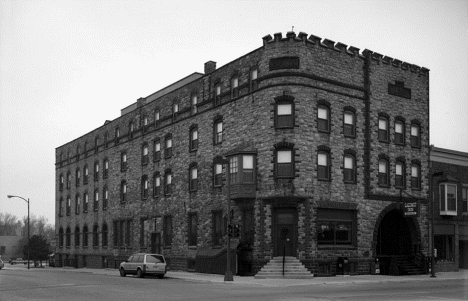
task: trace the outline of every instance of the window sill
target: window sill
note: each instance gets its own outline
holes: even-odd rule
[[[318,131],[319,133],[330,134],[330,131],[328,130],[318,129]]]
[[[318,249],[323,250],[335,250],[340,249],[353,250],[357,250],[357,247],[352,245],[330,245],[326,244],[320,245],[320,243],[317,247]]]
[[[279,130],[290,129],[294,129],[294,125],[290,125],[292,126],[275,126],[275,129]]]
[[[356,139],[356,135],[344,135],[345,139],[346,138]]]
[[[321,178],[317,178],[318,181],[325,182],[330,182],[333,180],[329,179]]]
[[[390,188],[390,185],[388,184],[378,184],[378,187],[383,188]]]
[[[355,181],[344,181],[344,184],[356,185],[358,183]]]

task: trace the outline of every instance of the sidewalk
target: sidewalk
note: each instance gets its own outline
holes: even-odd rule
[[[393,276],[383,275],[367,275],[345,276],[323,277],[317,277],[310,279],[257,279],[252,276],[234,276],[234,281],[224,281],[224,275],[212,274],[196,273],[181,271],[168,271],[166,277],[172,279],[179,279],[187,281],[200,282],[223,283],[227,285],[245,285],[279,287],[295,286],[316,285],[325,285],[329,284],[336,285],[373,283],[399,282],[420,281],[434,281],[447,280],[466,279],[468,284],[468,269],[462,269],[458,272],[442,272],[436,273],[436,278],[431,278],[430,274],[424,275]],[[78,269],[70,268],[50,268],[48,267],[42,270],[60,270],[74,272],[87,272],[95,274],[110,275],[120,276],[117,269],[94,269],[82,268]],[[132,277],[131,275],[126,277]]]

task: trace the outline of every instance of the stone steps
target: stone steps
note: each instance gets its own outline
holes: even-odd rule
[[[255,276],[256,279],[276,279],[280,278],[291,279],[305,279],[314,277],[302,264],[297,258],[288,256],[285,259],[284,276],[283,273],[283,257],[275,257],[268,262]]]

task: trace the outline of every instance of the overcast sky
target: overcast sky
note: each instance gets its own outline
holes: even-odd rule
[[[55,148],[60,146],[120,116],[120,109],[194,72],[203,72],[204,63],[210,60],[216,61],[219,67],[261,46],[263,36],[281,31],[284,35],[294,27],[296,34],[301,31],[359,48],[371,50],[403,61],[430,69],[430,143],[440,147],[468,152],[468,1],[447,0],[435,1],[371,1],[174,1],[17,1],[0,0],[0,92],[0,212],[9,212],[21,218],[27,214],[27,204],[20,199],[7,199],[6,194],[15,194],[31,200],[31,215],[44,216],[53,224],[55,213]]]

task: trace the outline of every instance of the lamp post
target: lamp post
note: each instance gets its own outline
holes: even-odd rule
[[[429,195],[432,199],[432,208],[431,229],[431,247],[432,245],[431,254],[431,277],[434,278],[436,277],[435,272],[435,262],[434,231],[435,208],[435,201],[433,187],[433,179],[434,177],[438,177],[443,175],[443,171],[433,173],[432,167],[433,169],[432,162],[430,156],[432,152],[434,146],[430,144],[429,151],[429,159],[430,181],[430,185],[429,187],[430,191]]]
[[[23,198],[23,197],[11,195],[7,195],[8,198],[18,198],[22,199],[27,202],[28,206],[28,264],[28,269],[30,269],[30,208],[29,198],[27,199]]]

